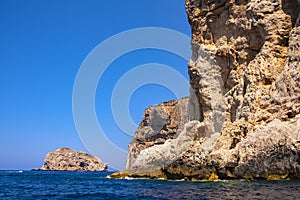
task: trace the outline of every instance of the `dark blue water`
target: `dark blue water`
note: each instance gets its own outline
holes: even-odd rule
[[[0,171],[0,199],[93,199],[223,199],[300,199],[300,181],[231,181],[209,182],[184,182],[153,180],[131,180],[109,179],[105,177],[110,173],[96,173],[66,172],[52,172],[30,171],[19,172],[17,171]]]

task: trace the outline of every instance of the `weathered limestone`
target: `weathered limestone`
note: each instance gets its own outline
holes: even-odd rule
[[[166,115],[160,114],[156,117],[146,110],[143,121],[135,134],[135,139],[130,143],[126,171],[114,175],[114,177],[123,176],[195,180],[202,179],[211,180],[222,178],[272,179],[300,179],[300,35],[300,2],[296,0],[277,0],[273,1],[265,0],[186,0],[186,9],[192,30],[192,46],[193,54],[188,66],[191,87],[188,104],[181,108],[189,113],[182,112],[177,115]],[[175,134],[171,131],[165,132],[164,138],[159,144],[156,137],[145,137],[148,133],[155,134],[161,130],[149,129],[149,124],[160,124],[160,128],[166,126],[165,118],[174,122]],[[176,109],[180,110],[182,105],[178,104]],[[165,104],[157,106],[158,110]]]
[[[148,107],[145,111],[142,121],[139,126],[136,132],[132,141],[129,146],[127,161],[126,166],[127,169],[141,167],[142,165],[135,161],[142,150],[158,145],[163,144],[169,139],[173,139],[177,137],[178,133],[182,131],[185,123],[188,122],[188,98],[184,98],[179,100],[166,102],[155,106]]]

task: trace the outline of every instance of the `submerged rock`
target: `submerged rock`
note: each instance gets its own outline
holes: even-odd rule
[[[42,167],[41,170],[54,171],[107,171],[107,164],[103,164],[101,160],[98,158],[89,154],[82,152],[78,152],[69,148],[61,148],[47,154]]]
[[[172,101],[174,105],[171,110],[184,111],[171,113],[165,103],[149,108],[145,111],[143,120],[135,134],[134,140],[130,143],[127,162],[126,171],[112,175],[112,177],[124,176],[158,178],[194,180],[202,179],[213,180],[220,178],[275,179],[300,179],[300,173],[300,25],[300,2],[296,0],[286,1],[252,0],[222,0],[216,1],[186,0],[186,9],[192,31],[192,46],[193,54],[188,66],[191,87],[189,98],[184,100]],[[175,123],[170,127],[170,121]]]

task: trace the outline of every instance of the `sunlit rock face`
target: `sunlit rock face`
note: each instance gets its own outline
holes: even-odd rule
[[[177,138],[179,133],[181,133],[184,129],[184,124],[189,121],[188,116],[188,98],[184,98],[179,100],[166,102],[158,105],[149,107],[145,110],[143,118],[135,134],[133,141],[129,145],[128,155],[127,160],[126,169],[133,169],[142,170],[151,168],[160,168],[163,162],[169,162],[163,157],[166,155],[157,156],[156,149],[167,142]],[[155,159],[164,159],[157,165]],[[150,159],[154,159],[154,161],[150,163]],[[156,152],[155,154],[150,151],[152,151]],[[149,156],[148,160],[145,158]]]
[[[129,146],[126,174],[130,176],[161,177],[172,179],[189,179],[242,178],[254,179],[258,178],[277,179],[300,178],[300,36],[300,2],[296,0],[198,0],[187,0],[185,5],[192,31],[192,37],[191,46],[193,54],[188,65],[188,70],[190,77],[190,97],[182,100],[172,101],[171,105],[164,103],[147,109],[133,140]]]
[[[55,151],[48,153],[45,158],[44,163],[41,169],[41,170],[54,171],[106,171],[107,169],[107,164],[103,164],[101,160],[98,158],[94,156],[87,154],[83,152],[78,152],[74,150],[67,148],[60,148]]]

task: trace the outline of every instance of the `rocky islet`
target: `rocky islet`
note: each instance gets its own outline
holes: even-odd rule
[[[44,163],[40,170],[45,171],[83,171],[81,172],[88,171],[107,171],[107,164],[102,162],[99,158],[83,152],[78,152],[69,148],[61,148],[47,154],[45,158]]]

